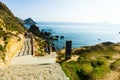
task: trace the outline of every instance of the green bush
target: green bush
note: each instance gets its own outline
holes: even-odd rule
[[[90,75],[90,79],[93,80],[99,80],[103,78],[106,74],[110,72],[110,68],[108,64],[107,59],[103,57],[99,57],[101,58],[98,58],[95,60],[91,62],[92,67],[93,65],[93,70],[91,74]]]
[[[105,62],[99,61],[93,61],[92,64],[93,67],[99,67],[105,64],[103,63]]]
[[[111,64],[110,68],[113,70],[120,71],[120,59],[117,60]]]
[[[7,35],[4,35],[3,38],[4,41],[6,41],[8,37]]]
[[[80,79],[81,80],[89,80],[91,72],[93,71],[93,66],[92,68],[91,62],[86,61],[79,63],[80,64],[76,67],[78,67],[76,71],[76,73]]]
[[[76,73],[78,69],[79,71],[79,66],[78,68],[79,64],[74,62],[68,62],[70,63],[66,62],[62,62],[64,63],[61,63],[62,68],[66,74],[70,79],[71,80],[80,80],[80,79]]]
[[[0,44],[0,51],[4,51],[4,47]]]
[[[41,52],[39,53],[44,53],[43,49],[37,49]]]
[[[80,79],[81,80],[89,80],[89,74],[85,74],[87,73],[82,69],[78,70],[76,72],[78,75]]]
[[[21,39],[22,38],[18,37],[17,41],[21,41]]]
[[[110,70],[109,66],[105,65],[101,65],[103,66],[95,67],[90,75],[90,79],[93,80],[101,80],[105,77],[103,76],[107,76],[105,75],[110,72]]]
[[[6,36],[5,35],[5,30],[4,32],[1,28],[0,31],[0,37]]]
[[[0,58],[3,60],[5,60],[5,53],[1,52],[0,52]]]
[[[112,60],[113,59],[112,56],[103,56],[107,59]]]

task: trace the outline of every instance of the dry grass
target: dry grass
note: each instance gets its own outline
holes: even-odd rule
[[[77,61],[79,57],[78,55],[73,55],[72,54],[71,59],[67,60],[67,62],[73,61]]]
[[[108,42],[106,43],[104,43],[93,46],[77,48],[78,49],[73,49],[72,53],[73,55],[70,59],[62,63],[62,66],[64,70],[71,79],[71,80],[75,80],[79,78],[79,80],[120,80],[120,69],[119,65],[120,65],[118,60],[120,59],[120,45]],[[84,70],[85,68],[89,70],[90,68],[90,74],[88,71]],[[114,68],[113,70],[111,67],[112,65]],[[91,70],[91,66],[94,69],[92,70]],[[74,56],[75,55],[77,56]]]

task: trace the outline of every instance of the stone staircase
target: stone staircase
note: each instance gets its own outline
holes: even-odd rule
[[[32,51],[31,40],[30,38],[26,38],[26,39],[21,50],[18,54],[19,55],[15,55],[18,56],[31,55],[32,54],[31,51]]]
[[[56,52],[51,52],[51,54],[40,57],[33,57],[31,54],[31,45],[30,40],[31,39],[27,38],[24,43],[23,47],[19,53],[11,60],[11,63],[9,67],[4,69],[0,69],[0,80],[68,80],[70,79],[66,76],[61,67],[60,64],[56,63]]]
[[[0,80],[69,80],[69,77],[68,79],[62,70],[59,64],[57,63],[53,63],[51,64],[36,64],[22,65],[12,65],[7,68],[3,70],[0,70]]]

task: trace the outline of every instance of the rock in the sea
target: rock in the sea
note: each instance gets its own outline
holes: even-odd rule
[[[59,37],[57,36],[51,36],[51,39],[54,40],[58,40]]]
[[[63,39],[64,37],[65,36],[60,36],[60,39]]]
[[[30,18],[24,20],[24,24],[33,25],[37,23],[35,22]]]
[[[59,38],[58,34],[57,36],[54,37]]]

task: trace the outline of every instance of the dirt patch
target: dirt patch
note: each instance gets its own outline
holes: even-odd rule
[[[77,61],[79,57],[79,55],[72,55],[71,60],[70,58],[67,62],[73,61]]]

